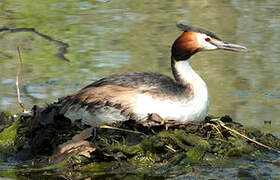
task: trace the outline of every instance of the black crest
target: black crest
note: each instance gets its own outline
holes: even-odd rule
[[[213,33],[209,31],[198,28],[193,27],[186,25],[179,23],[181,24],[177,24],[177,27],[181,29],[182,31],[187,32],[191,31],[196,32],[197,32],[201,33],[206,34],[211,37],[218,40],[222,40],[220,38]]]

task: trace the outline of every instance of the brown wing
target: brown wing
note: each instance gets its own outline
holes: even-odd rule
[[[102,107],[113,107],[117,109],[121,110],[121,113],[132,116],[132,114],[131,105],[133,100],[131,99],[140,93],[145,93],[147,92],[147,88],[137,88],[125,87],[114,85],[104,85],[106,86],[96,87],[91,87],[85,88],[81,90],[75,94],[70,96],[68,96],[61,100],[62,107],[60,111],[61,114],[63,114],[70,110],[71,112],[71,107],[73,107],[77,108],[77,104],[78,105],[82,108],[86,107],[86,109],[93,111],[94,109],[98,109]]]

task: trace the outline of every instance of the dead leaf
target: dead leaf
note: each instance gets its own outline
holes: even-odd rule
[[[92,134],[93,126],[82,131],[78,134],[72,137],[72,139],[58,146],[58,153],[62,154],[63,153],[72,149],[85,145],[85,146],[89,146],[89,142],[84,140],[88,138],[93,135]]]
[[[147,120],[153,121],[159,123],[160,123],[164,122],[163,118],[159,115],[156,113],[152,113],[148,115],[148,119]]]
[[[77,148],[83,146],[83,145],[88,146],[90,145],[88,141],[83,141],[75,142],[71,140],[67,141],[67,142],[63,144],[58,146],[58,154],[62,154],[66,152],[67,150],[67,152],[71,152],[75,150]]]
[[[79,154],[80,155],[85,156],[83,157],[90,158],[91,157],[90,153],[95,151],[97,149],[95,148],[91,148],[93,147],[86,146],[85,148],[84,146]]]

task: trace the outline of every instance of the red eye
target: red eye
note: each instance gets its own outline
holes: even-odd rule
[[[212,40],[208,37],[206,37],[205,40],[206,42],[210,42]]]

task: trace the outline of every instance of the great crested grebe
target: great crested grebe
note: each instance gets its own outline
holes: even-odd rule
[[[165,75],[153,72],[136,72],[113,75],[99,80],[85,87],[76,93],[61,100],[62,106],[60,113],[69,118],[73,121],[77,120],[81,120],[83,124],[94,126],[94,127],[106,124],[111,124],[120,121],[125,121],[131,119],[138,120],[142,120],[146,118],[148,114],[155,113],[165,120],[174,120],[180,123],[185,123],[191,121],[202,121],[206,117],[209,107],[209,96],[206,84],[196,72],[192,68],[189,63],[190,57],[199,51],[220,49],[238,52],[248,50],[244,47],[239,45],[224,42],[213,33],[205,30],[181,24],[178,24],[177,26],[184,32],[175,40],[172,46],[171,53],[171,64],[172,70],[175,80]]]

